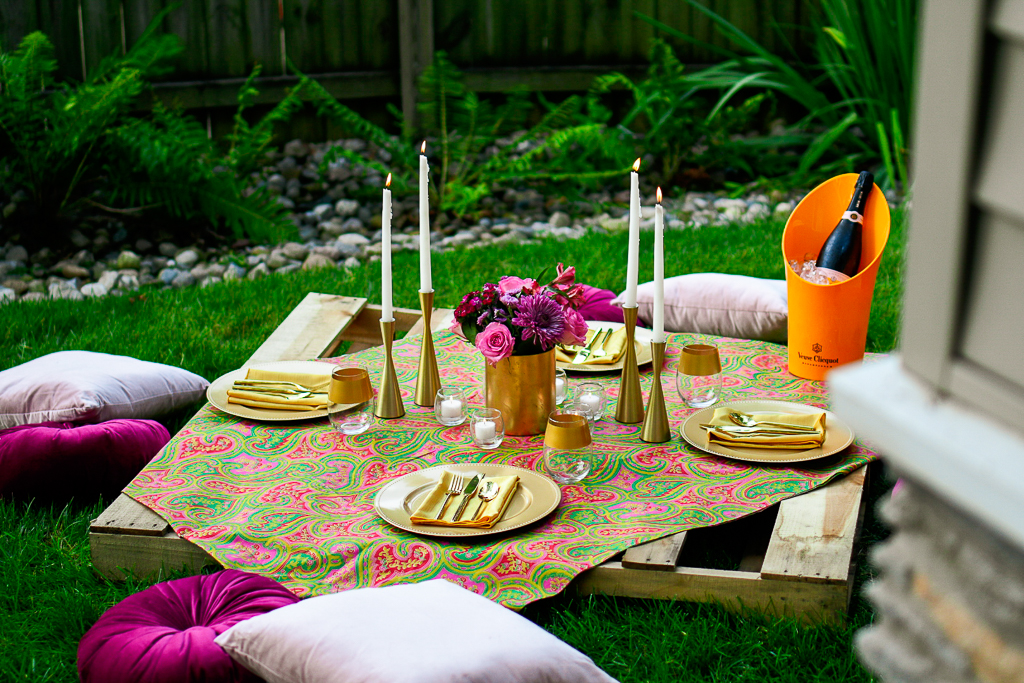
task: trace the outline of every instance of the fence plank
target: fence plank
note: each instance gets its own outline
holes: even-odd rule
[[[246,76],[251,68],[249,29],[246,19],[246,3],[242,0],[207,0],[209,9],[208,13],[209,31],[207,35],[207,77],[218,78]]]

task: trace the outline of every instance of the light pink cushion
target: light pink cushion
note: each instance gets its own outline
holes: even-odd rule
[[[271,683],[446,683],[457,681],[479,683],[615,683],[613,679],[598,668],[589,658],[521,616],[480,596],[441,579],[422,583],[359,589],[312,598],[242,622],[219,635],[214,641],[247,668]]]
[[[784,342],[787,336],[788,299],[785,281],[717,273],[700,273],[665,278],[665,331],[710,334],[737,338]],[[638,317],[647,326],[651,325],[654,293],[653,281],[639,285],[637,293]],[[621,305],[624,293],[611,303]]]
[[[129,357],[83,351],[63,351],[43,356],[0,373],[0,429],[41,422],[95,422],[123,418],[151,418],[201,399],[209,383],[200,376],[176,367],[134,359]]]

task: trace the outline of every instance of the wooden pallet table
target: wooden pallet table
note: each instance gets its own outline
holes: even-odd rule
[[[582,574],[572,585],[582,594],[602,593],[630,597],[719,602],[731,609],[749,609],[797,617],[809,623],[842,619],[849,607],[854,580],[854,547],[862,523],[865,500],[866,468],[862,468],[817,490],[785,500],[769,509],[728,524],[679,533],[631,548],[620,556]],[[89,536],[93,564],[99,574],[118,581],[128,574],[148,578],[183,568],[194,573],[217,562],[197,546],[177,536],[165,520],[145,506],[122,494],[91,524]],[[358,298],[310,293],[247,361],[245,365],[281,360],[302,360],[333,355],[342,342],[350,342],[349,353],[382,344],[379,328],[380,308]],[[413,335],[424,330],[419,310],[395,309],[396,328]],[[452,311],[438,308],[431,320],[433,331],[448,326]],[[724,557],[739,558],[737,571],[707,567]]]

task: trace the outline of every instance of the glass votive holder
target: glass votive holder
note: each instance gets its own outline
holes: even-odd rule
[[[544,469],[559,484],[570,484],[578,482],[588,475],[593,467],[595,455],[590,447],[592,442],[589,422],[584,416],[556,411],[549,415],[545,433],[543,457]]]
[[[586,382],[578,385],[574,402],[576,406],[582,405],[586,406],[589,411],[588,418],[592,425],[602,418],[605,409],[606,403],[605,387],[601,384],[596,382]]]
[[[470,431],[474,444],[481,449],[489,450],[497,448],[503,441],[505,433],[501,411],[494,408],[480,408],[473,411],[470,417]]]
[[[462,424],[466,419],[466,409],[467,403],[464,391],[460,389],[441,388],[437,392],[434,406],[436,419],[444,426],[454,426]]]
[[[328,416],[333,427],[343,434],[354,435],[367,431],[373,422],[374,404],[374,393],[367,370],[359,367],[340,367],[333,370],[328,392]]]
[[[556,405],[562,405],[570,396],[570,386],[567,374],[564,369],[556,368],[555,375],[555,401]]]
[[[719,353],[716,346],[707,344],[691,344],[682,348],[676,376],[677,389],[681,399],[690,408],[701,408],[709,406],[718,401],[721,396],[723,383]]]

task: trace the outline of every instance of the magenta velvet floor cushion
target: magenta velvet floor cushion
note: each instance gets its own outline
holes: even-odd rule
[[[121,490],[170,439],[167,429],[156,421],[146,420],[123,419],[88,425],[53,422],[20,426],[0,431],[0,496],[31,497],[47,500],[65,500],[71,497],[93,499],[101,493],[112,494]]]
[[[584,305],[579,309],[579,313],[583,316],[584,320],[603,321],[624,323],[623,311],[617,306],[612,305],[611,301],[616,298],[614,292],[593,287],[587,285],[583,285],[585,300]]]
[[[190,577],[160,583],[125,599],[105,612],[81,640],[78,650],[78,668],[81,683],[235,683],[261,680],[230,658],[213,640],[236,623],[299,601],[292,593],[271,579],[231,569],[212,574]]]

